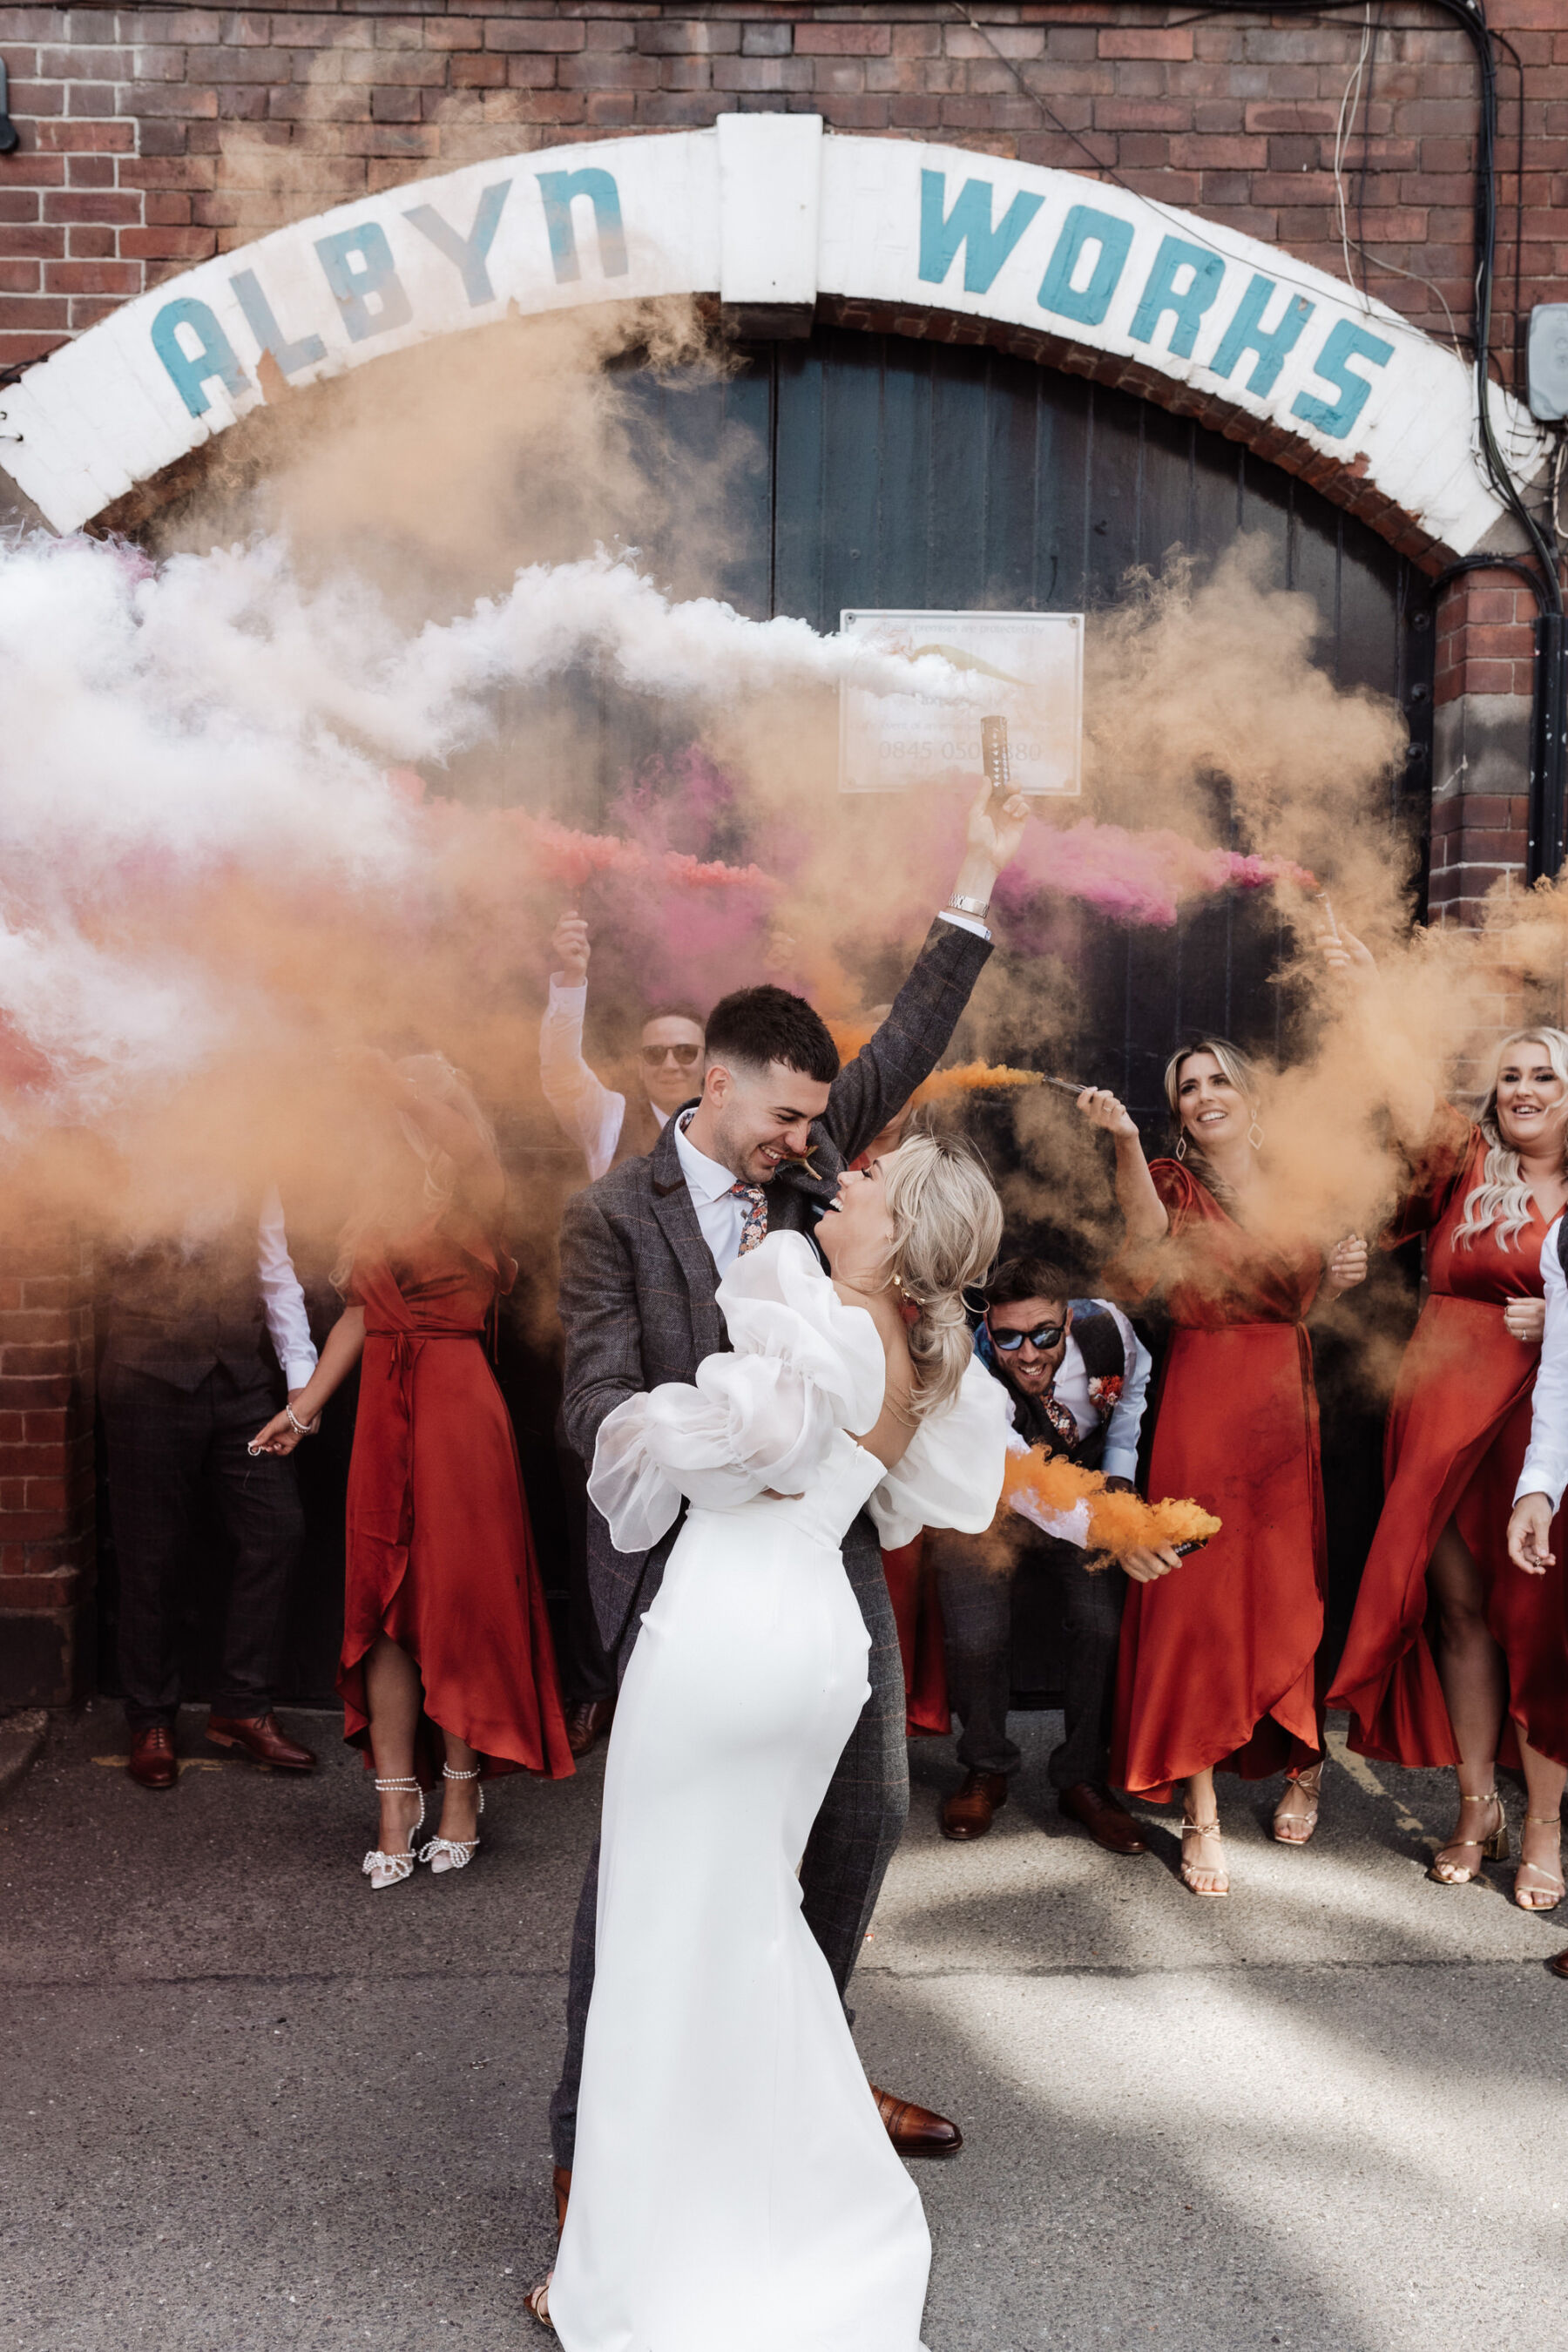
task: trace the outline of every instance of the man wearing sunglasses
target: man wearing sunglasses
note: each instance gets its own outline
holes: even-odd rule
[[[1147,1851],[1136,1823],[1107,1786],[1110,1717],[1126,1574],[1156,1578],[1176,1562],[1157,1552],[1134,1552],[1122,1566],[1093,1564],[1077,1546],[1009,1520],[1010,1570],[997,1572],[994,1538],[934,1537],[946,1640],[950,1699],[964,1727],[957,1749],[966,1778],[942,1808],[941,1827],[949,1839],[971,1840],[986,1834],[1021,1759],[1006,1732],[1014,1584],[1022,1576],[1047,1576],[1056,1587],[1065,1629],[1064,1736],[1047,1768],[1062,1811],[1080,1822],[1104,1849],[1126,1856]],[[1105,1299],[1070,1299],[1068,1276],[1038,1256],[1021,1256],[1000,1265],[988,1286],[975,1351],[1009,1394],[1016,1429],[1028,1443],[1103,1474],[1113,1486],[1131,1488],[1151,1360],[1124,1315]]]
[[[541,1032],[542,1087],[560,1127],[582,1149],[591,1181],[626,1160],[643,1157],[653,1149],[668,1118],[701,1092],[705,1028],[700,1013],[688,1004],[652,1007],[642,1024],[636,1062],[625,1093],[609,1088],[584,1059],[582,1047],[591,945],[588,926],[580,914],[571,910],[561,917],[551,940],[555,965],[550,977],[548,1003]]]

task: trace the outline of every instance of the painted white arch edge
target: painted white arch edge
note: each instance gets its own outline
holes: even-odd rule
[[[996,320],[1128,359],[1275,425],[1354,471],[1444,549],[1469,553],[1499,520],[1502,508],[1479,464],[1469,367],[1384,306],[1261,242],[1096,181],[918,141],[827,135],[816,116],[721,115],[710,131],[639,135],[496,159],[394,188],[293,225],[164,282],[52,354],[2,394],[3,463],[56,530],[71,530],[260,404],[265,351],[290,383],[308,383],[400,349],[502,318],[667,294],[707,294],[737,304],[811,304],[820,294]],[[1545,450],[1526,413],[1502,393],[1494,394],[1498,435],[1524,478],[1538,472]]]

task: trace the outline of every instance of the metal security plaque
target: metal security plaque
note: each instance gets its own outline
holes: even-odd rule
[[[907,658],[938,654],[968,677],[975,691],[972,701],[930,699],[917,695],[879,695],[849,685],[841,688],[839,782],[843,792],[884,792],[975,779],[983,772],[982,722],[988,718],[1004,719],[1012,789],[1036,795],[1076,796],[1080,793],[1084,616],[1075,614],[847,610],[841,613],[841,632]]]

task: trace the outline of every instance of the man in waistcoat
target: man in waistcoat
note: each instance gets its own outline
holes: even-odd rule
[[[178,1780],[174,1735],[179,1701],[179,1578],[198,1493],[208,1485],[233,1549],[218,1685],[212,1696],[206,1738],[269,1769],[308,1772],[317,1759],[281,1730],[273,1713],[289,1592],[302,1542],[302,1517],[293,1461],[248,1452],[248,1440],[309,1381],[316,1362],[302,1292],[289,1255],[281,1204],[274,1189],[255,1207],[178,1246],[163,1243],[121,1257],[110,1268],[102,1309],[108,1333],[98,1388],[107,1453],[109,1501],[119,1576],[119,1664],[130,1733],[129,1773],[142,1787],[166,1790]]]
[[[583,1037],[591,945],[588,925],[575,910],[562,915],[550,942],[555,961],[540,1038],[541,1086],[559,1126],[583,1152],[590,1181],[653,1150],[668,1118],[699,1091],[702,1079],[704,1023],[695,1008],[683,1003],[655,1006],[641,1024],[634,1079],[625,1095],[608,1087],[583,1057]],[[565,1637],[559,1654],[569,1745],[574,1757],[584,1757],[609,1729],[616,1704],[616,1673],[600,1641],[588,1586],[586,1473],[557,1427],[557,1453],[565,1503],[569,1549]]]
[[[1047,1767],[1060,1809],[1111,1853],[1131,1856],[1147,1851],[1136,1822],[1108,1788],[1110,1715],[1127,1573],[1146,1580],[1176,1563],[1162,1552],[1134,1552],[1120,1566],[1008,1517],[1009,1565],[997,1563],[994,1538],[932,1533],[945,1630],[950,1701],[963,1726],[957,1750],[966,1778],[942,1807],[941,1828],[949,1839],[972,1840],[986,1834],[1022,1759],[1007,1733],[1012,1596],[1019,1577],[1047,1576],[1060,1597],[1067,1639],[1063,1738]],[[1016,1431],[1030,1444],[1105,1475],[1111,1486],[1131,1491],[1151,1360],[1126,1318],[1105,1299],[1070,1299],[1068,1276],[1050,1262],[1026,1255],[1001,1264],[985,1291],[986,1308],[975,1336],[976,1353],[1009,1395]]]

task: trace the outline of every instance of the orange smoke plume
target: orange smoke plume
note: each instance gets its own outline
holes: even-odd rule
[[[916,1091],[914,1102],[923,1104],[978,1092],[1038,1087],[1045,1082],[1039,1072],[977,1061],[934,1072]]]
[[[1104,1475],[1032,1448],[1026,1454],[1009,1454],[1005,1470],[1003,1499],[1024,1491],[1047,1510],[1066,1515],[1083,1501],[1089,1507],[1090,1549],[1118,1555],[1138,1549],[1207,1540],[1219,1531],[1222,1522],[1194,1500],[1168,1498],[1150,1504],[1135,1495],[1110,1492]]]

